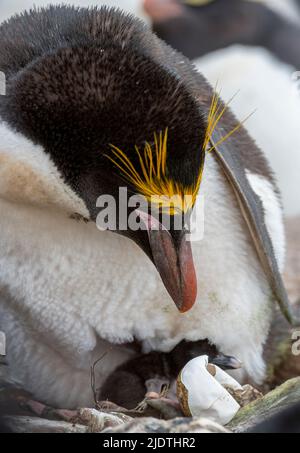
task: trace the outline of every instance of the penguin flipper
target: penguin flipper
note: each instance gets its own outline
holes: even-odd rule
[[[287,292],[281,275],[278,266],[271,238],[266,225],[264,209],[261,199],[255,192],[248,181],[245,168],[238,154],[231,149],[230,144],[230,139],[218,145],[220,134],[216,129],[212,135],[211,140],[217,160],[221,166],[224,173],[233,190],[244,218],[252,239],[260,261],[281,311],[289,323],[294,326],[298,325],[298,320],[294,319],[291,308]]]

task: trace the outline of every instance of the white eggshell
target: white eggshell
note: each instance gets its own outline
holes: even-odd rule
[[[234,384],[235,388],[241,388],[239,384],[233,379],[225,373],[216,366],[216,377],[212,376],[207,370],[208,360],[208,356],[200,356],[188,362],[181,372],[180,377],[181,382],[187,390],[188,405],[190,412],[193,416],[197,416],[206,417],[224,426],[231,421],[241,407],[220,383],[218,379],[226,385],[230,385]]]
[[[243,387],[233,378],[227,373],[217,366],[214,365],[215,369],[216,369],[216,373],[214,377],[222,386],[227,386],[233,388],[233,390],[243,390]]]

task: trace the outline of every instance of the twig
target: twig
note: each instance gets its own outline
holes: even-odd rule
[[[99,409],[99,402],[97,398],[97,390],[96,386],[95,369],[96,365],[103,360],[106,356],[113,348],[114,347],[111,347],[103,353],[101,357],[96,360],[91,367],[90,372],[91,370],[91,387],[93,395],[95,406],[96,409]]]

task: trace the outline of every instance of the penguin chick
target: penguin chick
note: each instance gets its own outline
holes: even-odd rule
[[[119,367],[110,375],[102,386],[97,399],[101,401],[107,400],[127,409],[135,409],[148,393],[153,393],[160,394],[165,386],[171,388],[176,380],[181,369],[185,366],[187,362],[200,355],[208,355],[210,363],[214,364],[226,370],[233,369],[237,369],[241,367],[241,363],[233,357],[220,354],[215,346],[211,344],[206,340],[195,342],[181,342],[169,353],[164,353],[155,351],[135,357]]]
[[[281,208],[275,179],[263,154],[203,77],[188,60],[158,39],[144,23],[115,9],[54,6],[17,15],[1,25],[0,69],[6,76],[6,96],[0,96],[0,327],[6,334],[9,366],[12,376],[35,398],[55,407],[70,408],[92,404],[89,377],[89,366],[114,344],[113,350],[102,362],[98,382],[101,387],[114,370],[138,354],[127,345],[136,339],[144,353],[155,351],[169,352],[182,341],[208,340],[224,353],[241,359],[244,366],[239,378],[263,381],[265,374],[263,351],[277,299],[286,314],[286,298],[280,274],[284,259],[284,235]],[[204,238],[193,235],[193,214],[203,207],[204,199]],[[96,229],[99,219],[106,220],[106,201],[112,202],[113,217],[106,228]],[[136,213],[131,204],[133,196],[142,196],[150,205]],[[162,213],[158,199],[168,213],[170,227],[163,227],[156,214]],[[133,218],[141,220],[141,228],[124,228],[121,215],[125,207],[125,225]],[[196,216],[196,232],[203,231],[203,218]],[[74,212],[86,219],[87,223],[69,219]],[[186,222],[177,230],[174,221],[183,217]],[[187,195],[190,203],[183,203]]]

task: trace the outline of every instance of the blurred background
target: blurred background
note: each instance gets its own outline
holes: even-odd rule
[[[44,6],[48,4],[70,4],[78,6],[87,6],[102,5],[117,6],[140,17],[148,23],[160,37],[195,61],[196,66],[214,86],[218,81],[222,98],[226,101],[239,91],[230,106],[241,121],[255,110],[254,115],[244,124],[250,133],[267,155],[276,175],[282,193],[284,209],[286,217],[293,217],[300,214],[300,58],[300,0],[111,0],[102,1],[92,0],[0,0],[0,22],[12,15],[34,6]]]

